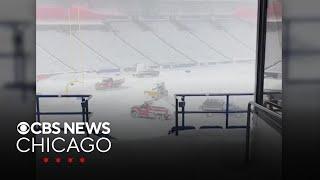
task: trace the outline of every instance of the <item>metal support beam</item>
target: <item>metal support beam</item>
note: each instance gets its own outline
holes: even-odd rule
[[[229,127],[229,95],[226,95],[226,127],[225,125],[226,129]]]
[[[178,100],[176,96],[175,98],[175,102],[176,100],[175,107],[175,135],[178,136],[178,125],[179,127],[178,122]]]

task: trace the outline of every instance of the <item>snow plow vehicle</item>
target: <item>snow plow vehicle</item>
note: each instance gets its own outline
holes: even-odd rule
[[[165,86],[165,83],[163,82],[159,83],[158,83],[155,88],[154,88],[150,91],[144,91],[144,94],[149,96],[154,99],[157,100],[163,97],[167,97],[168,95],[168,91]]]
[[[221,111],[225,109],[224,106],[225,108],[225,104],[222,100],[212,99],[206,99],[200,107],[201,110],[204,111]]]
[[[101,82],[97,82],[95,85],[95,89],[98,90],[104,90],[116,88],[122,87],[120,86],[126,81],[122,78],[123,79],[106,78],[107,79],[103,79]]]
[[[223,111],[225,108],[225,104],[222,100],[214,99],[206,99],[199,108],[200,109],[205,112],[214,111]],[[207,117],[213,116],[212,115],[212,113],[206,113]]]
[[[225,111],[226,109],[226,105],[224,101],[223,100],[213,99],[206,99],[200,107],[201,110],[205,112],[214,111]],[[229,111],[239,111],[243,110],[242,108],[234,104],[230,103],[229,104]],[[235,113],[231,114],[238,118],[246,116],[246,114],[242,113]],[[213,113],[206,113],[207,117],[209,117],[213,116]]]
[[[158,106],[154,106],[147,102],[145,102],[145,103],[141,105],[133,106],[131,109],[131,116],[135,118],[146,118],[153,119],[166,120],[170,120],[171,118],[169,111],[167,108]]]
[[[151,69],[147,70],[145,70],[137,72],[138,73],[133,74],[134,77],[142,78],[147,77],[158,77],[160,73],[161,72]]]

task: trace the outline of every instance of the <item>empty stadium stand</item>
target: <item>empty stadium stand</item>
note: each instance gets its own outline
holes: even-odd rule
[[[257,28],[238,19],[231,18],[214,20],[211,18],[177,19],[173,17],[159,19],[155,18],[150,18],[146,19],[137,17],[132,17],[122,20],[110,20],[91,28],[87,25],[82,29],[78,29],[73,26],[62,28],[58,26],[54,26],[51,31],[49,27],[37,29],[37,56],[39,65],[39,73],[82,72],[97,72],[116,71],[127,68],[135,68],[137,64],[143,64],[150,67],[169,66],[181,67],[200,64],[210,65],[220,63],[224,63],[246,61],[252,61],[255,56],[254,50],[255,46],[254,36],[250,35],[255,32]]]

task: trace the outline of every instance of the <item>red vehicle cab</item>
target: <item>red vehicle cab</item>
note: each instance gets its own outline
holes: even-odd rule
[[[169,111],[167,108],[158,106],[153,106],[148,103],[144,103],[144,104],[137,106],[133,106],[131,109],[131,116],[135,118],[147,118],[165,120],[170,120],[170,116]]]
[[[116,80],[112,78],[108,78],[103,80],[101,81],[103,82],[99,82],[95,84],[95,89],[98,90],[102,90],[114,88],[118,88],[126,81],[123,79],[118,79]]]

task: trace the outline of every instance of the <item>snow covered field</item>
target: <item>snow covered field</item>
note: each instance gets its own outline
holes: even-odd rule
[[[89,121],[111,121],[112,135],[120,139],[131,139],[150,138],[162,136],[167,136],[168,132],[174,124],[174,94],[179,93],[254,93],[255,50],[256,26],[233,17],[218,20],[206,19],[184,19],[176,20],[168,19],[159,21],[155,19],[147,21],[143,19],[138,20],[111,21],[94,29],[78,28],[71,30],[67,27],[60,26],[55,29],[37,29],[37,75],[47,74],[54,75],[49,78],[37,81],[37,94],[89,94],[94,97],[90,100],[89,110],[94,113]],[[132,118],[131,107],[152,101],[152,106],[160,106],[170,110],[171,120],[165,120],[142,118]],[[76,99],[42,99],[40,103],[41,111],[81,111],[80,101]],[[225,126],[225,114],[193,114],[186,116],[186,125],[192,125],[198,128],[204,125],[216,125]],[[156,66],[160,72],[159,77],[140,78],[132,76],[134,72],[124,71],[129,68],[136,68],[140,64],[147,66]],[[126,80],[120,87],[106,90],[95,90],[95,84],[109,78],[118,79],[122,78]],[[168,92],[168,96],[162,97],[155,100],[144,91],[152,91],[157,85],[163,81]],[[230,97],[230,104],[242,110],[246,109],[247,103],[254,97],[246,96],[244,97]],[[198,110],[202,104],[208,97],[187,98],[186,110]],[[41,120],[48,121],[57,120],[66,121],[80,121],[82,116],[42,116]],[[230,125],[244,125],[246,115],[238,115],[230,114]],[[109,73],[98,73],[99,72],[117,69],[121,72]],[[198,64],[190,67],[172,68],[173,66]],[[224,102],[224,97],[210,97]]]
[[[122,73],[120,75],[114,74],[81,73],[75,74],[63,74],[55,76],[37,83],[37,90],[38,94],[91,94],[93,97],[90,101],[89,109],[94,113],[89,121],[111,121],[112,135],[120,139],[126,139],[149,138],[167,135],[168,131],[174,124],[174,118],[167,120],[136,118],[131,117],[130,110],[132,106],[142,104],[146,101],[153,100],[143,92],[153,89],[158,82],[165,82],[169,95],[153,102],[153,105],[167,107],[173,115],[174,109],[174,94],[179,93],[246,93],[254,91],[254,62],[241,63],[219,64],[213,66],[199,67],[160,71],[159,77],[147,78],[138,78],[134,77],[130,74]],[[43,99],[40,103],[41,111],[65,111],[80,110],[80,101],[75,99]],[[186,124],[198,127],[204,125],[225,125],[225,115],[219,114],[208,117],[204,114],[199,115],[186,115]],[[125,78],[125,82],[120,88],[105,90],[95,90],[95,83],[100,81],[106,77],[120,77]],[[189,98],[186,106],[187,110],[199,110],[199,107],[206,98]],[[62,117],[50,116],[42,116],[42,120],[47,121],[53,120],[70,121],[81,121],[81,116],[66,116]],[[247,103],[253,97],[235,97],[230,99],[230,103],[235,104],[244,109]],[[244,124],[245,120],[245,115],[241,118],[237,118],[230,114],[230,124]],[[190,69],[190,73],[185,71]]]

